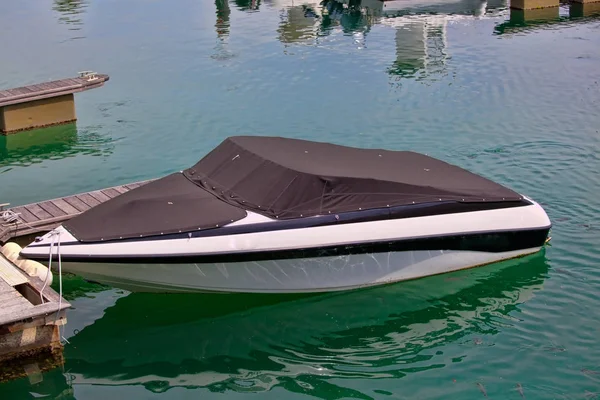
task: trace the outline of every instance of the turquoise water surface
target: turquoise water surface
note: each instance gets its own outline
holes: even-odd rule
[[[2,89],[68,77],[88,68],[111,76],[106,86],[76,95],[78,123],[0,138],[0,201],[21,204],[156,177],[191,166],[230,134],[277,135],[359,146],[420,151],[472,170],[529,195],[543,204],[553,222],[551,245],[532,257],[455,273],[362,291],[312,296],[233,295],[229,296],[132,294],[65,276],[64,296],[75,306],[68,314],[63,365],[44,373],[41,380],[24,378],[0,384],[0,399],[62,398],[195,399],[258,397],[267,399],[310,398],[335,399],[600,399],[600,5],[568,6],[531,13],[511,11],[503,0],[400,0],[382,3],[376,0],[307,2],[292,0],[251,1],[153,0],[21,0],[1,2],[0,85]]]

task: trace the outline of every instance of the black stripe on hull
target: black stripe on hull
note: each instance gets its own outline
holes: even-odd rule
[[[479,211],[488,211],[500,209],[533,205],[528,200],[524,199],[520,201],[485,203],[469,203],[447,202],[420,204],[342,213],[306,218],[249,224],[208,229],[199,231],[185,232],[155,236],[109,240],[105,241],[81,242],[89,244],[104,243],[133,243],[143,241],[152,241],[212,237],[262,232],[266,232],[295,229],[320,227],[345,224],[391,220]],[[79,241],[74,243],[61,243],[61,246],[80,245]],[[36,245],[34,242],[29,248],[50,246],[48,244]]]
[[[483,233],[437,236],[413,239],[391,240],[380,242],[340,245],[312,248],[271,251],[262,251],[239,253],[231,253],[204,255],[193,254],[185,255],[109,256],[94,255],[85,256],[61,254],[62,262],[107,263],[128,264],[172,264],[195,263],[201,264],[216,263],[227,263],[325,257],[375,253],[410,251],[437,251],[441,250],[472,251],[495,253],[513,251],[543,246],[550,230],[550,226],[541,228],[511,231],[498,231]],[[48,256],[29,256],[24,253],[25,257],[44,261]]]

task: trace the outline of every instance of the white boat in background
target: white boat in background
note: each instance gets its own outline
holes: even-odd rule
[[[538,252],[546,241],[551,223],[543,208],[533,200],[499,184],[446,162],[416,152],[358,148],[280,137],[239,136],[228,138],[191,168],[167,176],[130,191],[84,212],[24,248],[21,256],[47,262],[50,252],[61,259],[63,269],[87,279],[133,291],[184,292],[247,292],[280,293],[337,291],[385,284],[464,269]]]

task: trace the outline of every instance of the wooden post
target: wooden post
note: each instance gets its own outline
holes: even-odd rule
[[[522,24],[535,22],[540,23],[547,22],[559,19],[559,7],[546,7],[548,8],[524,9],[517,9],[511,8],[510,13],[510,22],[514,24]]]
[[[578,0],[572,0],[569,10],[569,16],[577,18],[577,17],[581,17],[600,16],[600,1]]]
[[[12,133],[28,129],[43,127],[72,122],[76,120],[74,97],[73,93],[61,96],[42,99],[24,103],[9,105],[0,108],[0,130],[4,133]]]
[[[556,8],[558,13],[559,0],[510,0],[510,9],[527,10],[548,8]]]

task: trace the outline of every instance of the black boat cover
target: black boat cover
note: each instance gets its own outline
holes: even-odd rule
[[[523,200],[519,194],[499,184],[446,162],[416,152],[358,148],[289,138],[254,136],[237,136],[228,138],[189,169],[157,180],[130,191],[95,207],[65,223],[65,228],[81,241],[109,240],[130,237],[140,237],[212,228],[243,218],[249,210],[277,219],[286,219],[404,205],[454,201],[459,209],[463,203],[512,202]]]

